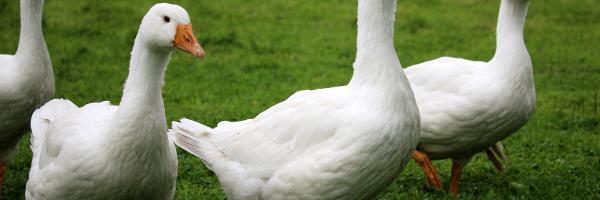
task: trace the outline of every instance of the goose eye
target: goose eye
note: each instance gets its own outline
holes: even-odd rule
[[[163,19],[166,23],[169,23],[170,22],[170,18],[168,16],[164,16]]]

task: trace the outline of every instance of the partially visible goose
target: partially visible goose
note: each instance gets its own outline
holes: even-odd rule
[[[169,134],[179,146],[200,158],[218,177],[222,187],[229,199],[370,199],[395,179],[410,158],[418,141],[419,127],[419,116],[414,97],[394,49],[393,36],[396,5],[396,0],[358,0],[358,27],[357,50],[353,77],[347,86],[297,92],[284,101],[268,109],[252,119],[238,122],[222,122],[214,129],[184,118],[179,122],[174,122]]]
[[[421,139],[414,156],[415,160],[422,166],[428,178],[429,183],[437,187],[441,187],[441,182],[428,157],[435,160],[451,158],[453,162],[451,183],[449,189],[451,193],[457,193],[459,180],[463,168],[471,159],[477,153],[488,150],[488,154],[501,151],[493,151],[488,148],[497,148],[496,143],[514,133],[527,122],[534,112],[536,99],[531,60],[525,45],[523,37],[523,31],[529,0],[502,0],[497,28],[497,45],[495,54],[491,61],[487,62],[471,61],[463,59],[445,57],[409,67],[406,72],[415,94],[421,115],[422,122]],[[492,161],[497,160],[494,156],[489,155]],[[495,163],[499,170],[501,170],[499,163]]]
[[[49,100],[54,95],[54,82],[52,66],[50,58],[44,39],[41,22],[42,18],[43,0],[20,0],[20,7],[21,25],[19,43],[17,51],[15,55],[0,55],[0,190],[2,185],[4,174],[7,169],[6,166],[11,156],[15,151],[19,140],[26,132],[32,112],[39,106]]]
[[[177,159],[174,145],[167,136],[167,128],[161,90],[164,74],[173,50],[179,48],[201,58],[205,54],[195,39],[187,12],[179,6],[165,3],[153,6],[143,19],[132,50],[129,72],[120,105],[115,107],[107,102],[92,103],[79,108],[68,100],[56,99],[49,102],[35,112],[32,117],[32,144],[33,158],[25,195],[28,199],[173,199],[177,169]]]

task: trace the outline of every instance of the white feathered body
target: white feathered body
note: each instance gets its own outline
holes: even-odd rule
[[[172,199],[175,188],[177,161],[174,145],[167,139],[161,140],[153,139],[152,136],[160,137],[161,133],[165,138],[166,126],[164,117],[149,118],[143,123],[130,123],[133,127],[116,127],[111,125],[118,107],[111,105],[107,102],[92,103],[79,108],[69,101],[56,99],[51,101],[35,112],[32,118],[32,143],[33,159],[26,194],[27,199]],[[112,132],[127,131],[135,130],[145,136],[140,138],[137,134],[124,135],[120,138],[112,138],[107,136]],[[130,141],[128,146],[111,145],[115,140]],[[135,111],[144,112],[151,116],[158,116],[153,109]]]
[[[208,167],[215,171],[229,198],[234,199],[367,199],[373,197],[379,190],[394,180],[408,160],[417,142],[419,125],[418,110],[410,106],[413,98],[407,94],[390,95],[384,90],[367,86],[346,86],[332,88],[298,92],[286,100],[259,114],[256,118],[238,122],[222,122],[213,130],[186,119],[179,123],[175,123],[172,132],[189,133],[188,141],[197,144],[198,149],[188,149],[204,160]],[[392,104],[393,100],[400,100],[408,103],[402,105]]]
[[[175,183],[177,167],[177,158],[174,145],[170,141],[152,142],[157,141],[150,138],[130,138],[126,135],[117,140],[138,140],[129,146],[112,146],[114,138],[107,137],[109,131],[118,132],[111,125],[118,106],[111,105],[107,102],[93,103],[79,108],[69,101],[56,99],[50,102],[35,112],[32,118],[32,143],[33,159],[26,194],[27,199],[172,199],[175,189]],[[134,129],[147,136],[160,135],[157,131],[166,131],[165,120],[159,118],[142,123],[131,123],[136,127],[126,127],[127,131]],[[98,147],[110,147],[109,149]]]
[[[420,112],[422,122],[421,137],[418,149],[426,152],[433,159],[443,159],[462,155],[469,156],[482,151],[493,144],[509,136],[523,126],[532,115],[535,109],[535,93],[531,63],[527,54],[527,58],[520,57],[509,63],[490,61],[492,62],[481,62],[445,57],[409,67],[406,72],[414,92]],[[505,65],[515,65],[519,67],[505,66]],[[507,68],[513,70],[507,72]]]
[[[42,40],[42,49],[38,49],[29,51],[18,56],[8,55],[0,55],[0,164],[7,163],[11,155],[14,151],[19,140],[26,132],[32,112],[39,106],[49,100],[54,94],[54,82],[51,62]]]

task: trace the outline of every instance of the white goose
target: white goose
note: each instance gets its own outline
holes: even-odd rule
[[[174,122],[169,134],[177,145],[202,159],[208,167],[214,171],[229,199],[367,199],[372,197],[394,180],[410,158],[418,140],[420,126],[418,112],[411,89],[394,50],[393,37],[396,0],[358,0],[358,27],[357,50],[353,77],[347,86],[297,92],[286,100],[259,114],[256,118],[238,122],[222,122],[214,129],[184,118],[179,122]]]
[[[164,73],[173,50],[178,48],[200,57],[205,54],[195,39],[187,12],[179,6],[170,4],[155,4],[143,18],[131,55],[130,67],[120,106],[112,106],[108,102],[92,103],[79,108],[68,100],[54,99],[35,112],[32,117],[32,144],[33,158],[25,195],[27,199],[173,199],[177,169],[177,159],[174,145],[167,136],[167,128],[161,91]]]
[[[44,39],[41,22],[42,18],[43,0],[20,0],[20,9],[21,23],[19,45],[15,55],[0,55],[0,190],[9,159],[15,150],[19,140],[25,133],[28,128],[29,120],[32,113],[38,106],[48,101],[54,95],[54,82],[52,66],[50,58]]]
[[[497,45],[495,54],[492,60],[488,62],[471,61],[462,59],[445,57],[409,67],[406,72],[415,94],[421,115],[422,122],[421,139],[414,156],[415,160],[422,165],[430,183],[437,187],[442,187],[434,167],[427,157],[435,160],[451,158],[453,162],[450,189],[450,193],[457,193],[459,180],[463,168],[475,154],[484,151],[515,132],[527,122],[534,112],[536,99],[531,61],[523,39],[523,31],[529,0],[502,0],[497,28]]]

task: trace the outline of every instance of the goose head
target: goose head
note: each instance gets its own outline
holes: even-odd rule
[[[186,10],[177,5],[164,3],[160,3],[153,6],[143,18],[138,34],[138,38],[150,48],[160,51],[171,51],[174,49],[178,49],[189,53],[202,59],[205,55],[204,51],[198,42],[193,32],[191,22]]]

